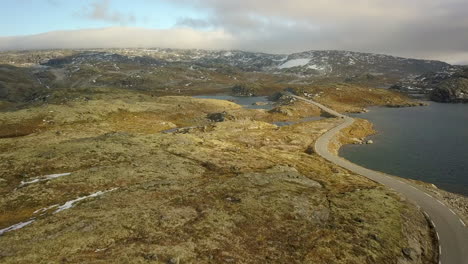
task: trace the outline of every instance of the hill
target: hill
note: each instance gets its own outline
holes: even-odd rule
[[[441,74],[453,72],[455,67],[443,62],[436,61],[409,59],[385,55],[344,51],[310,51],[285,55],[258,53],[239,51],[180,50],[175,49],[109,49],[105,50],[67,50],[6,52],[0,53],[0,78],[0,99],[12,102],[32,102],[57,100],[83,93],[91,94],[100,88],[110,87],[144,91],[157,95],[224,93],[229,92],[232,87],[245,84],[256,87],[256,93],[271,94],[286,87],[343,82],[373,87],[388,87],[396,83],[437,72]],[[8,78],[10,74],[19,78]],[[21,80],[22,85],[14,80]]]

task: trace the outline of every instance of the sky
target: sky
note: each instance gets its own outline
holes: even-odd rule
[[[379,53],[415,58],[435,59],[457,64],[468,64],[468,0],[462,0],[187,0],[0,0],[0,50],[72,48],[151,47],[176,48],[233,49],[271,53],[290,53],[311,50],[346,50]]]

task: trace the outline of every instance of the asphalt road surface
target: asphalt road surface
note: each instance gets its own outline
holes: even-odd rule
[[[436,230],[436,235],[439,241],[439,263],[446,264],[468,264],[468,230],[466,225],[458,215],[441,201],[435,198],[415,185],[400,180],[396,177],[362,167],[331,153],[328,148],[330,142],[334,137],[338,133],[343,129],[353,124],[354,120],[353,118],[341,114],[314,101],[302,98],[297,96],[292,96],[312,104],[318,107],[332,115],[344,119],[341,124],[328,131],[319,138],[315,144],[315,150],[318,155],[333,163],[384,185],[399,192],[415,203],[424,213]]]

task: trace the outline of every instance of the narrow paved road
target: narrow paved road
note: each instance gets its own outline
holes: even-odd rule
[[[353,124],[354,120],[353,118],[341,114],[316,102],[296,96],[291,96],[314,105],[318,107],[332,115],[343,119],[342,123],[322,135],[315,143],[315,152],[327,160],[351,171],[366,177],[393,189],[404,195],[410,200],[417,204],[430,220],[436,231],[436,234],[439,241],[439,263],[446,264],[468,264],[468,230],[465,223],[446,205],[421,189],[417,186],[400,180],[396,177],[359,166],[331,153],[328,148],[330,142],[334,137],[341,130]]]

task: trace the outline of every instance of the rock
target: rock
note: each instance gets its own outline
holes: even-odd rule
[[[314,147],[315,146],[311,145],[305,150],[305,153],[310,154],[314,154],[315,152]]]
[[[381,242],[381,239],[375,234],[371,234],[373,233],[369,234],[369,237],[374,240],[380,242]]]
[[[350,139],[353,144],[362,144],[362,140],[361,140],[357,138],[352,138]]]
[[[277,107],[269,111],[269,113],[279,113],[287,116],[291,116],[293,115],[291,111],[291,110],[288,109],[280,106],[281,107]]]
[[[329,220],[330,214],[330,210],[327,208],[321,208],[323,209],[315,210],[312,214],[311,219],[313,223],[318,224],[323,224]]]
[[[276,102],[283,105],[286,104],[290,104],[298,100],[296,98],[291,96],[291,92],[278,92],[274,94],[270,96],[269,95],[269,100]]]
[[[143,257],[144,259],[152,261],[157,261],[158,259],[158,258],[157,254],[151,253],[147,253],[149,254],[144,254]]]
[[[374,143],[373,140],[368,140],[367,139],[366,144],[373,144]]]
[[[430,96],[431,100],[439,102],[452,103],[468,103],[468,78],[459,77],[455,78],[451,78],[441,82],[431,93]]]
[[[359,217],[355,217],[354,220],[355,221],[361,223],[365,221],[363,219]]]
[[[214,122],[223,122],[227,120],[231,120],[235,118],[233,116],[228,114],[228,113],[224,111],[225,112],[215,113],[211,113],[207,115],[207,119]]]
[[[322,185],[318,182],[313,180],[306,177],[300,173],[293,167],[287,166],[277,165],[265,171],[268,176],[268,180],[274,180],[288,182],[298,184],[309,187],[316,188],[322,188]],[[258,174],[255,176],[261,176],[261,174]],[[257,178],[260,179],[262,178]]]
[[[178,257],[176,258],[172,258],[166,263],[171,264],[179,264],[180,263],[180,259]]]
[[[228,201],[234,203],[240,203],[241,201],[241,199],[236,197],[232,197],[230,196],[225,199]]]
[[[267,102],[256,102],[251,105],[259,106],[263,106],[268,105],[270,104]]]
[[[405,88],[402,84],[398,83],[396,84],[394,84],[388,88],[391,90],[404,91],[405,89]]]
[[[170,129],[165,131],[165,133],[171,133],[184,134],[191,133],[193,131],[199,129],[196,127],[185,127],[183,128],[176,128]]]
[[[407,258],[411,260],[417,259],[416,258],[415,253],[413,249],[409,248],[403,248],[402,251],[403,255]]]

